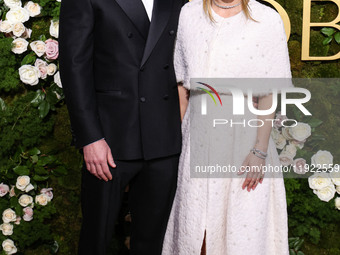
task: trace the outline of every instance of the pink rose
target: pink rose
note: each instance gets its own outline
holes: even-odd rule
[[[0,186],[0,197],[2,197],[6,195],[9,191],[9,186],[5,184],[1,183]]]
[[[9,196],[12,197],[16,195],[15,192],[15,186],[11,186],[11,188],[9,192]]]
[[[31,221],[33,218],[33,209],[30,207],[25,207],[23,210],[24,213],[23,218],[24,221]]]
[[[39,71],[40,75],[41,78],[44,79],[47,77],[47,66],[48,66],[46,62],[40,59],[36,59],[35,63],[35,67],[37,67]]]
[[[48,59],[53,60],[57,59],[59,54],[58,41],[51,39],[49,39],[45,41],[46,47],[46,51],[45,51],[47,60]]]
[[[281,115],[281,112],[278,112],[276,115],[274,123],[274,127],[278,129],[278,128],[282,127],[282,121],[289,119],[284,115]]]
[[[53,194],[52,190],[54,189],[50,188],[43,188],[40,193],[43,194],[47,195],[49,199],[50,202],[53,198]]]
[[[302,158],[298,158],[294,160],[293,165],[294,167],[293,168],[294,172],[300,175],[302,175],[306,173],[307,171],[308,173],[307,163],[306,165],[306,160]]]
[[[16,217],[16,222],[15,220],[14,224],[19,225],[21,221],[21,217],[19,216]]]

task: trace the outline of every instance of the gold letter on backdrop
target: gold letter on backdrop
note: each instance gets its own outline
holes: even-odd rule
[[[340,30],[340,25],[335,24],[340,21],[340,11],[338,14],[337,18],[331,22],[323,23],[312,23],[311,20],[311,2],[314,1],[323,1],[321,0],[304,0],[303,16],[302,47],[302,60],[335,60],[340,58],[340,51],[338,54],[331,56],[315,56],[311,57],[310,54],[310,35],[311,27],[332,27],[337,29]],[[328,0],[326,1],[331,1],[335,3],[338,7],[338,10],[340,10],[340,0]]]
[[[276,1],[272,0],[263,0],[269,3],[277,10],[281,17],[284,23],[286,33],[287,37],[287,41],[288,41],[290,36],[291,30],[291,23],[288,15],[284,8],[278,3]]]

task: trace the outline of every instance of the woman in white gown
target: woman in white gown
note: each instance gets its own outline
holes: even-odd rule
[[[192,87],[188,107],[182,123],[183,147],[179,165],[178,186],[163,245],[163,255],[199,255],[204,241],[206,255],[289,255],[286,201],[283,178],[264,178],[259,183],[259,178],[251,179],[243,178],[190,178],[190,149],[195,150],[194,145],[190,145],[189,120],[197,126],[205,125],[199,121],[201,99]],[[177,79],[186,89],[190,89],[190,78],[201,77],[244,78],[291,78],[289,57],[283,23],[277,11],[254,0],[193,0],[182,8],[177,35],[174,60]],[[274,144],[270,137],[271,126],[266,125],[260,128],[234,127],[225,129],[223,137],[211,135],[208,139],[215,139],[214,142],[222,142],[225,147],[216,157],[223,158],[223,163],[238,166],[268,164],[275,166],[280,166],[279,158]],[[258,109],[264,109],[271,105],[271,94],[259,95]],[[231,95],[220,93],[224,105],[232,107]],[[268,154],[265,160],[258,154],[248,153],[253,147]],[[257,118],[252,113],[246,112],[245,118]],[[237,5],[233,8],[221,8],[221,5]],[[209,154],[210,147],[206,146],[203,155]],[[235,118],[229,111],[226,117]],[[186,102],[181,95],[181,102]],[[184,90],[180,88],[180,96]]]

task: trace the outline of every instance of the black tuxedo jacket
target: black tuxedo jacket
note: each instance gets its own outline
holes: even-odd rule
[[[173,51],[180,10],[185,1],[181,0],[154,0],[154,4],[151,24],[141,0],[64,0],[61,5],[59,43],[60,51],[60,72],[74,136],[74,143],[79,148],[104,137],[108,143],[115,159],[126,160],[143,158],[148,159],[163,157],[179,153],[181,148],[181,140],[180,117],[178,93],[173,64]]]

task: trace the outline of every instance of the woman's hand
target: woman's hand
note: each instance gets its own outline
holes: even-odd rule
[[[239,172],[238,175],[241,175],[247,172],[247,175],[245,181],[243,182],[242,189],[248,188],[247,189],[248,193],[249,192],[257,187],[258,183],[262,183],[263,181],[264,174],[261,167],[265,165],[265,159],[262,159],[258,157],[251,152],[247,155],[247,156],[243,163]]]

